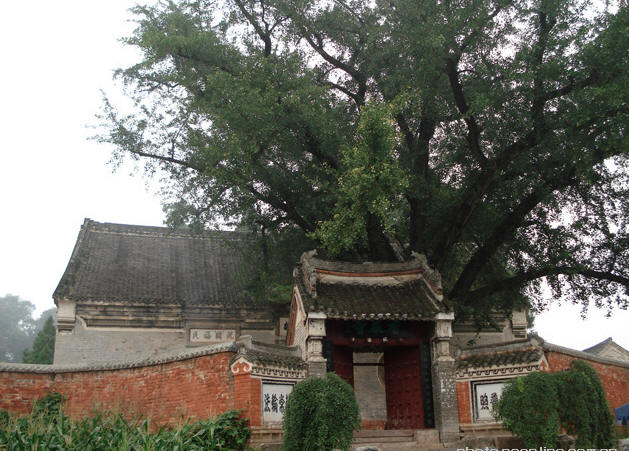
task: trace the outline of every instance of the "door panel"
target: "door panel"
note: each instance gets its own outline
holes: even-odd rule
[[[421,429],[425,427],[424,420],[423,402],[421,380],[420,351],[419,345],[409,347],[399,347],[386,349],[384,354],[386,403],[387,411],[387,428],[392,429]]]
[[[333,352],[334,368],[334,372],[347,382],[354,388],[353,352],[352,348],[340,346],[335,346]]]

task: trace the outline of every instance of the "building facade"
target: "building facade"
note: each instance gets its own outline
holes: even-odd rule
[[[426,258],[416,253],[406,263],[354,263],[320,260],[315,251],[304,253],[293,274],[294,286],[290,306],[255,301],[247,292],[248,263],[243,252],[248,243],[246,235],[235,232],[205,232],[197,235],[187,230],[99,223],[85,220],[67,268],[53,296],[58,307],[58,325],[54,367],[66,371],[83,368],[125,367],[213,353],[216,348],[229,355],[229,367],[220,383],[230,387],[235,406],[246,412],[254,426],[271,430],[280,427],[285,404],[295,382],[333,370],[354,388],[361,411],[363,429],[436,429],[442,442],[455,442],[462,434],[499,428],[490,411],[509,379],[536,371],[555,371],[568,361],[549,360],[548,356],[557,351],[537,337],[527,337],[525,311],[495,318],[496,327],[478,332],[471,324],[457,323],[452,309],[443,295],[440,274],[428,266]],[[619,364],[621,398],[629,393],[629,364]],[[610,362],[596,355],[580,353],[603,364]]]

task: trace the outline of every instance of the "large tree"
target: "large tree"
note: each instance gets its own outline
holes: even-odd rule
[[[628,138],[629,108],[629,7],[611,1],[594,5],[585,0],[464,0],[460,1],[360,0],[201,0],[172,2],[133,9],[139,26],[126,42],[144,54],[139,64],[118,71],[138,109],[126,116],[106,101],[102,116],[106,127],[98,139],[115,144],[115,161],[128,156],[146,161],[148,169],[162,168],[169,177],[165,191],[170,222],[211,226],[225,221],[273,236],[276,244],[287,234],[338,258],[389,260],[420,252],[443,274],[446,293],[461,313],[522,302],[543,303],[542,281],[573,301],[627,305],[629,254]]]
[[[56,335],[56,328],[54,322],[54,315],[48,315],[43,322],[43,323],[33,342],[32,349],[24,349],[22,356],[22,363],[41,364],[52,364],[54,359],[54,351]],[[44,317],[43,313],[40,322]]]
[[[35,307],[30,301],[22,300],[17,296],[8,294],[0,298],[0,362],[19,362],[23,351],[30,346],[33,340],[33,333],[35,329],[35,325],[32,316]]]
[[[35,310],[35,305],[29,301],[21,299],[17,296],[7,294],[4,296],[0,296],[0,362],[19,362],[24,351],[31,347],[36,336],[44,326],[48,318],[54,319],[56,314],[56,308],[49,309],[43,312],[38,319],[34,319],[32,315]],[[54,342],[54,328],[53,330],[53,344]]]

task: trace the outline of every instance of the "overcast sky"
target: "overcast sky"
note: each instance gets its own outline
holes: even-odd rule
[[[111,149],[87,139],[94,131],[86,127],[97,122],[94,118],[101,105],[100,89],[106,91],[115,102],[121,89],[112,83],[112,70],[136,62],[139,56],[131,49],[125,49],[117,39],[129,34],[133,27],[128,10],[135,2],[119,0],[95,1],[75,0],[41,1],[5,2],[0,19],[0,46],[3,62],[0,80],[0,215],[0,296],[10,293],[35,303],[39,311],[53,307],[52,294],[67,264],[80,227],[86,216],[96,221],[148,225],[162,225],[163,216],[155,182],[148,186],[140,173],[130,177],[131,166],[114,173],[107,163]],[[617,310],[608,320],[601,311],[591,311],[587,321],[580,320],[578,307],[568,305],[554,308],[536,319],[536,331],[548,341],[577,349],[589,347],[611,336],[617,342],[629,350],[629,312]]]

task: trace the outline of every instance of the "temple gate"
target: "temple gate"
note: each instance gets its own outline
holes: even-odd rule
[[[459,431],[454,359],[449,351],[454,315],[443,301],[439,274],[428,266],[425,257],[415,253],[411,261],[399,263],[362,263],[333,262],[317,259],[315,252],[304,253],[294,275],[295,283],[287,343],[302,347],[309,375],[321,375],[332,370],[354,387],[361,411],[363,429],[413,429],[438,428],[443,441],[456,437]]]

